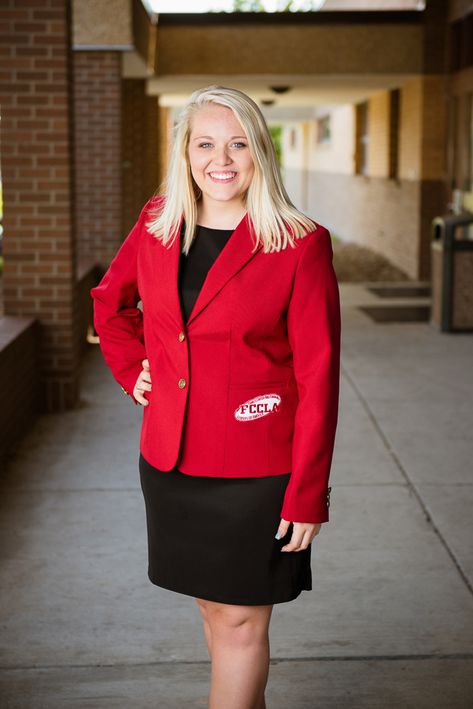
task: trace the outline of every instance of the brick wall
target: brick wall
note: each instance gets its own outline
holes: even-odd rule
[[[159,136],[160,116],[157,96],[146,96],[146,81],[138,79],[124,79],[122,83],[123,95],[122,118],[123,185],[122,216],[124,233],[129,231],[137,219],[140,211],[145,202],[153,195],[157,188],[160,174]]]
[[[4,197],[4,305],[5,315],[37,318],[40,324],[38,361],[41,385],[40,392],[41,409],[56,410],[71,407],[78,397],[78,338],[75,320],[77,305],[75,289],[75,263],[72,178],[73,170],[71,93],[70,3],[65,0],[3,0],[0,6],[0,42],[1,72],[0,99],[1,121],[1,154]]]
[[[105,270],[137,218],[142,207],[157,188],[160,172],[159,145],[159,110],[157,98],[146,96],[146,83],[143,79],[121,79],[121,54],[115,51],[87,51],[74,52],[75,162],[76,216],[78,240],[78,254],[82,265],[97,263]]]
[[[118,51],[74,51],[75,164],[76,219],[78,240],[78,254],[81,262],[108,264],[122,241],[122,170],[121,147],[121,57]]]

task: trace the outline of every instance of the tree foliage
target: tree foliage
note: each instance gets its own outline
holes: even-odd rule
[[[263,0],[233,0],[233,6],[230,12],[267,12]],[[320,5],[317,1],[304,3],[305,8],[301,8],[301,3],[294,0],[281,0],[280,5],[276,11],[277,12],[284,12],[299,11],[303,9],[307,11],[313,10],[317,10]]]

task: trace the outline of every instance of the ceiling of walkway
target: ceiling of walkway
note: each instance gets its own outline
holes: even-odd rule
[[[424,12],[412,10],[414,1],[401,0],[396,11],[392,10],[394,0],[378,0],[377,6],[389,7],[389,11],[372,11],[374,0],[326,0],[322,11],[290,13],[152,13],[143,0],[108,0],[106,14],[103,6],[94,0],[74,0],[73,45],[76,51],[108,49],[122,51],[122,77],[145,79],[147,94],[157,96],[161,106],[179,109],[194,90],[212,84],[233,86],[252,96],[269,116],[299,119],[312,116],[322,106],[360,102],[381,91],[398,87],[407,80],[424,72]],[[355,6],[371,8],[365,11],[352,11]],[[113,24],[109,20],[112,13],[115,19]]]
[[[390,12],[244,13],[230,15],[226,13],[184,14],[161,14],[156,17],[155,64],[147,79],[147,93],[159,97],[160,105],[173,108],[181,107],[193,91],[211,84],[232,86],[252,96],[269,117],[301,119],[314,115],[315,107],[360,102],[381,91],[395,88],[422,72],[422,12]],[[123,56],[124,76],[139,75],[140,68],[131,53]]]
[[[148,93],[158,95],[160,105],[171,107],[178,107],[184,104],[190,93],[197,89],[214,83],[234,87],[247,93],[262,106],[272,110],[278,110],[278,115],[290,109],[292,115],[302,117],[315,105],[354,103],[364,100],[369,96],[383,90],[397,87],[409,78],[410,74],[386,74],[366,76],[350,75],[312,75],[284,75],[251,76],[219,75],[213,75],[186,77],[164,77],[149,79],[148,84]],[[294,114],[294,108],[299,109],[298,113]],[[288,88],[283,94],[279,91]],[[271,106],[266,102],[274,102]]]

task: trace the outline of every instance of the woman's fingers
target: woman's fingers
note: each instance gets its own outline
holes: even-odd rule
[[[277,532],[275,536],[276,539],[280,539],[285,536],[288,530],[291,523],[290,521],[285,520],[281,518],[279,526]]]
[[[142,362],[143,370],[140,374],[139,377],[143,382],[149,382],[151,385],[151,378],[149,364],[149,360],[145,358]]]
[[[144,379],[144,377],[140,377],[137,382],[137,387],[138,385],[140,389],[145,390],[151,390],[152,388],[151,382]]]
[[[322,527],[322,525],[321,523],[317,523],[311,534],[311,542],[315,536],[319,533]]]
[[[149,402],[144,395],[145,391],[152,391],[151,377],[148,369],[143,369],[143,370],[138,377],[133,393],[133,394],[138,402],[145,406],[149,405]],[[149,367],[149,363],[147,359],[142,361],[143,367]]]
[[[290,542],[288,544],[281,548],[281,551],[301,551],[307,548],[313,539],[319,532],[321,528],[321,524],[303,523],[299,523],[295,522],[294,524],[293,531]]]
[[[299,538],[294,538],[294,535],[291,539],[291,541],[289,544],[282,548],[282,551],[295,551],[293,552],[301,551],[307,548],[310,540],[310,535],[306,530],[302,535],[298,544],[297,539]]]
[[[137,383],[133,391],[133,394],[135,398],[138,402],[144,406],[148,406],[149,402],[145,397],[142,391],[138,388],[139,384]]]
[[[295,522],[294,525],[293,532],[291,536],[290,542],[281,548],[281,551],[296,551],[300,550],[300,548],[304,535],[304,530],[297,527]]]

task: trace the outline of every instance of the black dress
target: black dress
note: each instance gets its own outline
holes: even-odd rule
[[[148,577],[152,583],[161,587],[198,598],[230,604],[257,605],[280,603],[295,599],[303,590],[312,590],[311,545],[299,552],[280,552],[281,548],[290,541],[293,524],[281,540],[275,539],[285,491],[291,473],[261,477],[222,478],[186,475],[177,469],[162,471],[151,465],[140,452],[139,463],[140,480],[145,502],[148,543]],[[195,238],[188,255],[180,254],[179,271],[179,291],[183,316],[187,320],[210,267],[234,230],[212,229],[198,225]]]

